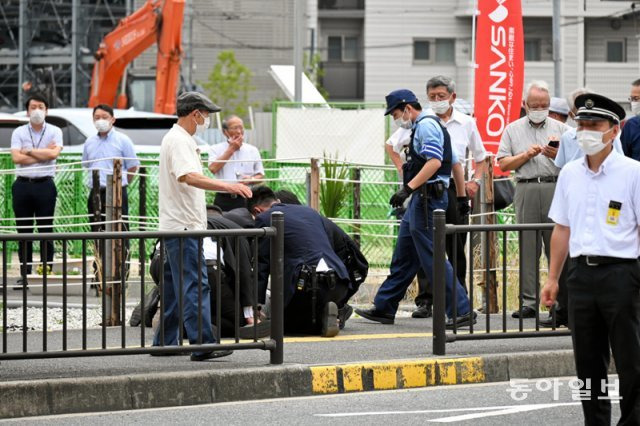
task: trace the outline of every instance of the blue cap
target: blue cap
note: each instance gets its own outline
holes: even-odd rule
[[[413,92],[407,89],[398,89],[388,94],[385,99],[386,99],[387,108],[384,115],[388,115],[400,105],[402,104],[418,102],[417,98]]]

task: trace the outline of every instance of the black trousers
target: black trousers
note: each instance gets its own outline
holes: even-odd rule
[[[218,206],[223,212],[229,211],[236,208],[247,207],[246,199],[240,196],[237,196],[225,193],[216,193],[214,201],[214,205]]]
[[[220,328],[223,337],[231,337],[235,335],[235,318],[238,317],[240,327],[247,325],[243,313],[243,306],[247,306],[243,300],[243,294],[251,294],[250,283],[246,283],[240,282],[240,305],[237,311],[235,305],[235,284],[232,278],[225,274],[224,269],[221,273],[221,285],[218,284],[217,266],[209,265],[207,267],[208,282],[210,286],[211,314],[212,323]],[[219,286],[221,305],[220,315],[221,319],[219,326],[217,322],[217,298],[218,288]]]
[[[12,200],[18,233],[33,233],[34,216],[38,233],[44,233],[53,232],[53,219],[58,191],[52,178],[43,178],[43,180],[31,181],[18,177],[12,187]],[[21,275],[32,273],[33,251],[33,242],[20,241],[18,254],[21,265]],[[44,247],[46,247],[46,262],[52,262],[54,254],[54,241],[40,242],[40,261],[45,260]],[[49,219],[41,219],[37,217],[49,217]],[[24,255],[26,250],[26,258]]]
[[[450,262],[456,269],[456,276],[462,285],[466,290],[466,279],[467,263],[465,249],[467,238],[467,233],[458,233],[446,235],[446,250],[447,256]],[[460,215],[458,209],[456,200],[457,194],[455,183],[451,178],[448,190],[448,203],[446,211],[446,223],[458,225],[467,225],[469,222],[469,217]],[[430,284],[432,277],[426,277],[421,268],[418,273],[418,280],[419,292],[415,299],[416,306],[427,305],[432,305],[433,299],[432,288]],[[454,239],[457,244],[454,252]]]
[[[345,304],[348,299],[348,295],[349,281],[337,281],[333,289],[330,289],[320,283],[316,296],[316,302],[314,307],[313,301],[312,292],[308,291],[300,291],[296,290],[292,298],[284,310],[284,329],[285,333],[303,334],[319,334],[321,330],[324,306],[330,301],[336,303],[339,309]],[[313,311],[315,311],[315,324],[313,321]]]
[[[591,379],[591,399],[582,402],[586,425],[609,425],[611,418],[611,405],[609,400],[599,400],[598,396],[608,395],[601,388],[601,383],[607,383],[607,372],[610,360],[610,348],[613,355],[619,377],[619,386],[621,414],[620,424],[640,424],[640,262],[636,261],[608,265],[590,266],[578,259],[573,262],[568,275],[569,303],[569,321],[572,335],[577,375],[580,380]]]

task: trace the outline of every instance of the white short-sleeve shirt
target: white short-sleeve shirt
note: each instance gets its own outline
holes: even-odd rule
[[[389,138],[386,142],[387,145],[390,145],[395,153],[399,154],[402,162],[406,162],[406,154],[403,148],[408,145],[411,141],[411,129],[407,129],[399,127]]]
[[[202,167],[199,149],[195,140],[187,131],[178,124],[174,124],[172,129],[165,135],[162,141],[160,152],[159,177],[159,231],[206,230],[206,210],[205,191],[178,181],[181,177],[191,173],[202,173]]]
[[[34,149],[40,149],[47,148],[53,141],[58,146],[63,147],[63,135],[61,129],[54,125],[48,123],[44,123],[43,128],[38,132],[33,129],[30,123],[16,128],[12,133],[11,142],[11,150]],[[34,178],[51,176],[54,176],[56,160],[43,161],[28,165],[16,164],[17,174],[18,176]]]
[[[640,243],[638,223],[640,216],[640,163],[613,150],[600,167],[597,173],[592,172],[588,167],[586,156],[581,159],[567,163],[560,172],[548,218],[556,223],[570,228],[570,257],[577,257],[582,255],[605,256],[632,259],[638,258],[640,254]]]
[[[482,141],[474,118],[467,115],[454,108],[448,122],[441,121],[449,133],[453,149],[456,153],[459,159],[467,159],[467,148],[476,164],[486,159],[486,151]],[[431,115],[436,115],[431,109],[426,112]],[[466,162],[462,162],[463,167],[467,166]]]
[[[258,174],[264,174],[264,170],[259,152],[257,148],[251,145],[243,143],[239,150],[235,151],[229,160],[215,175],[217,179],[229,182],[237,182],[239,177],[243,175],[252,176]],[[225,141],[214,145],[210,147],[208,155],[210,164],[223,154],[228,147],[229,143]]]

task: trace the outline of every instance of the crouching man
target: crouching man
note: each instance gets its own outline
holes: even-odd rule
[[[346,305],[349,296],[350,279],[345,265],[333,249],[323,225],[323,219],[315,210],[305,206],[280,203],[271,189],[265,186],[254,188],[253,197],[248,202],[248,208],[256,217],[256,227],[270,226],[270,214],[276,211],[283,212],[285,217],[284,224],[284,328],[286,333],[318,334],[324,337],[334,337],[339,331],[338,310]],[[264,302],[267,288],[270,262],[269,255],[269,241],[265,239],[260,245],[259,256],[259,294],[260,302]]]

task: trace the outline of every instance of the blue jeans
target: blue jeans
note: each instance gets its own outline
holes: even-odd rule
[[[402,219],[390,268],[390,274],[379,289],[374,300],[375,308],[382,312],[395,315],[399,304],[420,267],[424,270],[430,279],[433,275],[433,211],[437,209],[446,210],[448,197],[446,191],[440,199],[429,198],[428,209],[428,230],[425,225],[423,197],[417,192],[413,195],[406,212]],[[464,289],[453,274],[453,269],[450,263],[446,261],[445,270],[446,292],[446,313],[450,319],[454,313],[451,302],[454,282],[456,286],[456,303],[458,316],[467,314],[470,310],[469,299]]]
[[[179,261],[180,255],[179,238],[169,238],[165,239],[166,260],[164,266],[164,332],[164,346],[178,345],[179,327],[179,309],[178,300],[180,276]],[[182,254],[183,264],[183,307],[184,325],[190,344],[198,344],[198,284],[198,238],[183,238],[183,250]],[[203,256],[201,260],[202,272],[202,297],[201,301],[202,309],[201,313],[202,319],[202,344],[217,342],[212,332],[211,321],[210,294],[205,261]],[[160,346],[160,327],[154,337],[153,346]]]

